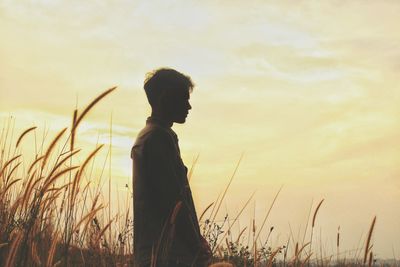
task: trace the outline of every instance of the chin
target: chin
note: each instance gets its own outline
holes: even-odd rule
[[[186,116],[184,117],[178,118],[173,122],[177,123],[182,124],[186,122]]]
[[[182,124],[186,122],[186,119],[181,119],[183,120],[179,120],[175,121],[175,123]]]

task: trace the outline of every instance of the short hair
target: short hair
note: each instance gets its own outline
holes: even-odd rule
[[[188,89],[190,94],[193,90],[194,84],[190,77],[173,69],[169,68],[161,68],[148,73],[147,72],[146,78],[144,84],[144,89],[146,93],[149,104],[153,106],[161,95],[165,92],[170,91]]]

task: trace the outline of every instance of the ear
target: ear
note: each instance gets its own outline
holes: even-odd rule
[[[154,100],[154,105],[153,105],[154,107],[153,108],[159,109],[161,107],[165,105],[165,99],[166,97],[165,90],[161,90],[161,91],[158,95]]]
[[[172,93],[172,92],[165,92],[162,94],[160,94],[159,101],[159,105],[160,109],[166,112],[170,112],[170,111],[175,105],[176,99]]]
[[[162,92],[159,97],[158,99],[158,103],[161,108],[163,108],[167,105],[168,99],[168,97],[166,93],[164,92]]]

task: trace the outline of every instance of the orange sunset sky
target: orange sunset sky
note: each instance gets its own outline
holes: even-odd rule
[[[15,1],[2,0],[0,4],[0,118],[3,126],[11,114],[15,119],[15,136],[30,126],[38,126],[38,139],[45,128],[49,130],[47,142],[61,129],[70,125],[72,112],[76,105],[81,111],[96,95],[117,84],[118,88],[92,110],[79,129],[78,145],[88,154],[98,142],[108,144],[110,123],[112,115],[112,175],[114,199],[128,195],[125,184],[131,184],[131,170],[130,149],[150,110],[142,87],[145,73],[159,67],[172,67],[191,76],[196,85],[191,96],[192,109],[185,124],[172,126],[178,135],[184,162],[190,167],[195,157],[200,154],[191,182],[198,213],[217,197],[227,183],[242,153],[243,158],[221,210],[221,217],[227,212],[233,218],[255,189],[255,197],[232,231],[237,232],[255,215],[256,222],[260,224],[276,192],[283,187],[264,229],[275,226],[271,241],[273,246],[284,245],[291,230],[296,239],[301,240],[310,207],[325,199],[317,217],[316,236],[327,255],[336,252],[336,231],[340,225],[343,251],[362,246],[373,216],[378,216],[373,239],[376,257],[400,257],[400,33],[400,1],[132,1],[63,1],[59,0]],[[26,153],[32,150],[32,137],[28,137],[23,148]],[[106,148],[101,155],[106,158]]]

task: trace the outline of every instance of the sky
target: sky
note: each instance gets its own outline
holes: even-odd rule
[[[126,195],[126,184],[131,184],[131,169],[130,148],[151,112],[142,87],[146,73],[160,67],[171,67],[191,76],[196,85],[191,96],[192,109],[185,124],[172,126],[178,135],[183,160],[188,167],[199,154],[191,185],[198,213],[216,198],[228,182],[242,154],[243,158],[225,200],[221,217],[227,212],[233,218],[255,190],[255,197],[234,228],[237,233],[253,218],[260,224],[279,188],[283,188],[266,224],[275,227],[271,246],[284,245],[291,230],[296,239],[301,240],[309,212],[324,198],[317,220],[316,229],[321,235],[321,244],[328,255],[336,252],[336,232],[340,225],[344,251],[354,249],[364,240],[373,216],[377,216],[373,250],[377,257],[400,257],[400,82],[400,30],[400,1],[124,1],[120,0],[106,1],[15,1],[1,0],[0,5],[0,114],[3,126],[11,114],[15,119],[15,135],[32,126],[37,126],[39,131],[49,130],[49,137],[71,124],[71,115],[76,106],[80,111],[95,97],[112,86],[119,87],[92,110],[80,127],[77,144],[87,152],[92,151],[97,142],[109,144],[110,121],[112,120],[112,181],[116,192]]]

